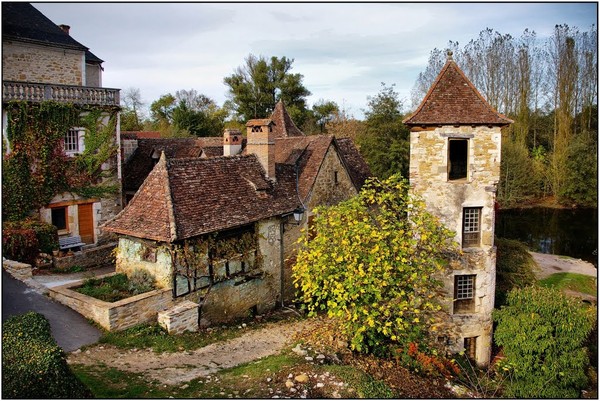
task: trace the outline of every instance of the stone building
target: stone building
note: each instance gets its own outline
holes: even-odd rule
[[[455,63],[449,53],[448,60],[417,110],[403,122],[410,127],[410,158],[409,177],[412,191],[423,198],[429,211],[438,216],[445,225],[456,232],[455,240],[462,246],[461,260],[453,261],[444,279],[445,289],[449,295],[444,301],[446,309],[450,312],[451,322],[457,334],[454,338],[443,338],[451,352],[459,352],[464,348],[467,354],[480,365],[486,365],[490,362],[492,335],[492,311],[494,307],[496,268],[496,249],[494,245],[494,228],[496,188],[500,177],[501,130],[513,122],[491,107]]]
[[[82,114],[94,110],[101,110],[100,123],[105,125],[111,117],[118,119],[119,111],[119,89],[102,88],[102,60],[89,51],[89,49],[71,37],[68,25],[57,25],[28,3],[2,2],[2,31],[3,113],[3,138],[7,153],[11,153],[11,143],[8,137],[9,125],[6,106],[18,102],[38,103],[51,102],[69,103],[81,108]],[[99,226],[115,216],[121,209],[120,193],[101,197],[85,198],[68,192],[58,194],[39,212],[42,219],[57,226],[60,237],[80,236],[83,243],[97,245],[107,242],[112,238],[99,231]],[[73,127],[64,133],[63,144],[64,155],[73,158],[84,151],[86,128]],[[120,187],[120,161],[118,155],[114,155],[102,167],[107,175],[106,179]],[[113,137],[115,145],[119,142],[118,122]]]
[[[105,230],[119,235],[116,270],[131,274],[136,268],[151,272],[163,288],[173,288],[173,297],[198,303],[201,323],[209,325],[265,311],[292,298],[291,268],[301,228],[311,224],[314,206],[335,204],[356,194],[370,173],[368,167],[350,140],[337,139],[330,135],[305,136],[295,125],[280,101],[270,119],[251,120],[247,123],[246,138],[238,131],[226,130],[222,138],[219,152],[210,151],[211,146],[200,146],[195,140],[182,148],[169,141],[140,143],[130,160],[136,158],[145,164],[135,175],[139,178],[150,165],[151,170],[123,211],[114,219],[103,226]]]

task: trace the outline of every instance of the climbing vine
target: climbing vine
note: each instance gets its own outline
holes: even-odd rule
[[[257,229],[231,235],[213,234],[188,240],[174,247],[172,253],[175,267],[174,276],[177,295],[181,295],[208,287],[215,282],[221,281],[236,275],[249,273],[262,265],[262,258],[259,247]],[[244,264],[240,271],[234,271],[231,264],[234,260]],[[177,288],[181,285],[188,288]],[[177,286],[177,282],[183,283]]]
[[[86,198],[103,196],[118,191],[118,184],[106,179],[111,175],[101,166],[117,153],[117,145],[114,139],[117,109],[113,107],[92,109],[67,103],[51,102],[32,103],[15,101],[8,104],[6,108],[8,121],[7,128],[7,141],[2,146],[10,151],[4,154],[2,180],[2,196],[3,208],[2,215],[5,220],[19,220],[25,218],[31,211],[47,205],[55,195],[64,192],[70,192]],[[72,127],[81,127],[85,129],[85,151],[74,157],[67,156],[63,146],[64,136]]]

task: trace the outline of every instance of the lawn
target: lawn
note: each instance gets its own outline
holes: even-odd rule
[[[596,296],[597,292],[597,279],[591,276],[574,273],[556,273],[538,282],[545,287],[557,288],[563,290],[569,290]]]

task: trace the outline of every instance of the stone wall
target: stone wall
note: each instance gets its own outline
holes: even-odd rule
[[[119,243],[116,255],[116,272],[120,273],[124,273],[129,276],[137,269],[144,270],[151,274],[155,277],[157,285],[162,288],[172,288],[172,265],[171,254],[167,245],[158,243],[154,241],[144,240],[136,238],[123,236],[119,238]]]
[[[79,266],[82,268],[87,269],[112,263],[112,253],[117,243],[111,243],[105,245],[84,249],[79,252],[75,252],[72,256],[56,257],[53,258],[54,268],[66,270],[74,266]]]
[[[8,80],[81,86],[84,84],[84,52],[80,50],[72,50],[13,41],[3,41],[2,54],[3,79]]]
[[[83,285],[83,280],[61,286],[50,288],[48,293],[50,297],[67,306],[84,316],[94,321],[108,331],[120,331],[144,323],[152,323],[157,321],[158,312],[170,308],[175,304],[170,289],[160,289],[141,294],[112,303],[102,301],[76,292],[74,288]],[[104,277],[109,275],[97,276]]]
[[[262,267],[254,269],[246,274],[238,275],[217,283],[206,289],[194,292],[175,299],[175,303],[186,301],[196,302],[202,306],[200,310],[202,324],[206,326],[223,323],[247,316],[251,313],[262,313],[275,307],[280,297],[281,282],[280,218],[273,218],[258,222],[259,240],[259,246],[262,257]],[[116,271],[129,274],[135,269],[143,269],[154,275],[159,285],[165,288],[172,288],[173,270],[169,247],[165,244],[133,238],[120,237],[116,263]],[[155,254],[149,262],[146,251],[150,248],[154,248]]]
[[[490,359],[492,332],[492,312],[494,305],[495,283],[495,263],[496,251],[494,246],[495,198],[496,186],[500,178],[500,165],[501,131],[499,127],[444,126],[433,128],[412,128],[411,135],[410,181],[412,191],[423,198],[429,211],[440,218],[444,225],[455,232],[455,242],[462,244],[463,207],[481,208],[480,231],[480,247],[463,249],[463,256],[458,260],[452,262],[451,267],[443,278],[444,286],[448,297],[442,301],[451,316],[451,321],[457,333],[449,342],[449,349],[453,352],[460,352],[463,348],[465,338],[477,337],[476,361],[480,365],[487,365]],[[454,280],[456,275],[475,275],[475,307],[472,313],[453,313]],[[467,178],[458,180],[448,180],[449,141],[452,139],[468,139]]]
[[[158,322],[162,327],[166,329],[169,334],[180,334],[187,331],[194,332],[198,330],[198,304],[190,301],[184,301],[171,308],[158,313]]]
[[[27,280],[32,278],[32,266],[28,264],[23,263],[6,259],[3,258],[3,267],[10,275],[16,279],[23,281]]]

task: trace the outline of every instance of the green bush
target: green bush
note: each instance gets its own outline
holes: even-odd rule
[[[2,398],[89,398],[93,395],[72,373],[66,361],[64,353],[51,336],[50,325],[43,315],[33,312],[29,312],[23,315],[10,317],[3,324],[2,349]]]
[[[129,277],[128,289],[131,293],[135,295],[147,292],[153,290],[155,287],[155,280],[154,276],[145,270],[139,269],[135,269]]]
[[[517,288],[508,293],[507,305],[494,312],[494,319],[498,324],[494,335],[497,345],[502,346],[508,365],[513,368],[501,372],[508,377],[505,383],[504,394],[510,398],[577,398],[588,381],[586,374],[590,362],[585,343],[592,329],[596,324],[596,310],[583,304],[580,300],[566,296],[559,290],[540,287],[528,287],[523,289]]]
[[[536,268],[536,264],[526,245],[518,241],[501,238],[496,238],[495,243],[497,247],[496,274],[496,291],[495,304],[497,309],[506,303],[506,297],[508,292],[514,288],[522,288],[532,285],[536,283],[536,278],[533,269]]]
[[[92,278],[85,280],[82,286],[76,289],[77,292],[99,299],[106,302],[114,302],[123,299],[155,289],[154,281],[153,277],[149,274],[138,273],[135,277],[133,282],[123,273],[113,275],[101,278]]]

